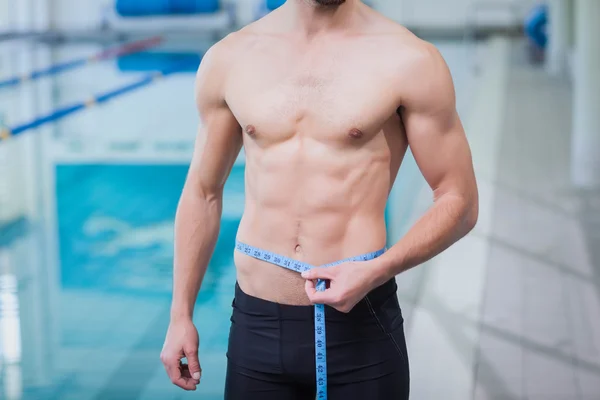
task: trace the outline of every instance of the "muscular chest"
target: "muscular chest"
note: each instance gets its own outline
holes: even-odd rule
[[[305,57],[286,50],[280,54],[273,52],[264,52],[236,67],[228,89],[228,104],[241,125],[249,135],[267,142],[275,142],[299,135],[322,141],[366,140],[377,134],[385,122],[395,110],[393,92],[380,72],[381,68],[363,59],[359,59],[354,51],[322,51]]]

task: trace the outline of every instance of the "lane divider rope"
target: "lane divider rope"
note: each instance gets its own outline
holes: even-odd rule
[[[6,140],[27,131],[58,120],[77,112],[85,109],[89,109],[127,93],[149,85],[168,76],[185,70],[189,66],[189,62],[185,62],[181,64],[164,71],[159,71],[148,74],[139,80],[110,91],[96,95],[83,101],[59,108],[46,115],[41,116],[29,122],[12,127],[0,127],[0,141]]]
[[[0,88],[12,87],[28,81],[34,80],[46,76],[55,75],[94,63],[146,50],[156,46],[163,42],[163,38],[159,36],[155,36],[147,39],[140,40],[110,48],[99,53],[79,59],[72,60],[50,66],[41,70],[25,73],[19,76],[9,78],[0,80]]]

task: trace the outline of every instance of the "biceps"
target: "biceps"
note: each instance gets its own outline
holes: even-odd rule
[[[460,119],[454,111],[450,116],[444,118],[428,115],[411,115],[405,123],[410,147],[416,161],[423,175],[430,186],[438,195],[449,192],[457,192],[462,195],[474,186],[475,182],[470,149]]]
[[[192,161],[188,175],[186,186],[207,194],[213,194],[221,191],[236,159],[242,147],[242,141],[241,130],[235,118],[225,106],[209,113],[199,128],[194,150]]]

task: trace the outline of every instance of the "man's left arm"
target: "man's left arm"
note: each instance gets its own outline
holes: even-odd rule
[[[306,292],[312,302],[327,304],[343,312],[348,312],[371,290],[397,275],[434,257],[463,237],[475,226],[478,215],[478,194],[469,145],[456,109],[455,93],[451,75],[443,58],[432,45],[423,44],[424,48],[420,50],[415,60],[403,75],[411,77],[403,82],[401,115],[410,147],[419,168],[433,191],[434,204],[399,241],[382,256],[372,261],[345,264],[327,268],[316,268],[302,275],[307,279]],[[330,288],[323,292],[316,291],[314,279],[330,279]]]
[[[381,283],[402,272],[425,262],[445,250],[468,233],[475,226],[478,216],[478,194],[470,150],[462,124],[456,110],[455,93],[451,75],[445,62],[439,53],[432,45],[426,44],[425,50],[415,65],[412,84],[405,86],[406,92],[401,114],[409,144],[417,164],[433,192],[434,204],[400,240],[383,256],[377,260]]]

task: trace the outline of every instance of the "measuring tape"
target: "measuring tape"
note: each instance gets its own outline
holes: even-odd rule
[[[314,319],[315,325],[315,347],[316,369],[317,400],[327,400],[327,375],[326,352],[325,313],[324,305],[318,303],[315,307]],[[315,266],[264,250],[236,241],[236,250],[242,253],[257,259],[300,273],[307,271]],[[384,253],[386,248],[377,251],[341,260],[321,266],[324,267],[329,267],[341,264],[347,262],[372,260],[378,257]],[[316,287],[317,291],[324,291],[326,288],[326,282],[318,279]]]

